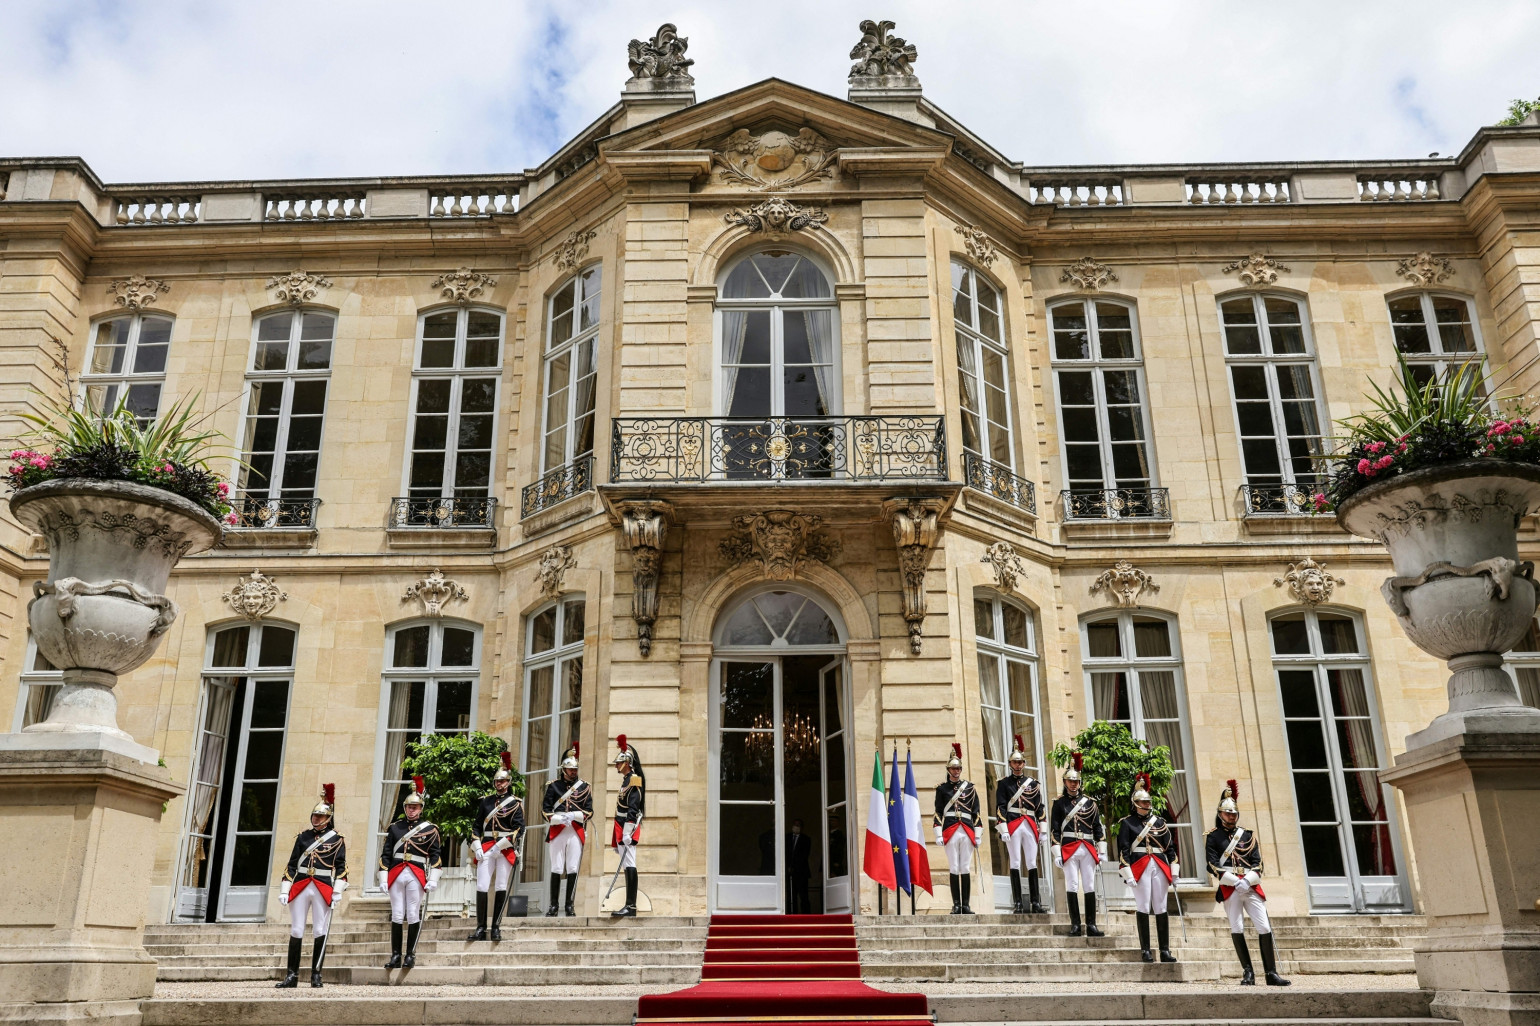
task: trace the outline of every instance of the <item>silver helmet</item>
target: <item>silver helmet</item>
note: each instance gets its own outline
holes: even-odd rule
[[[951,746],[953,753],[946,764],[947,769],[963,767],[961,757],[962,753],[961,744],[957,742],[953,742]]]
[[[1067,782],[1070,781],[1080,782],[1082,778],[1083,758],[1082,752],[1077,751],[1071,752],[1071,766],[1062,774],[1062,779]]]
[[[1025,746],[1021,734],[1013,735],[1014,746],[1008,757],[1007,761],[1011,763],[1018,762],[1026,762]]]
[[[1135,785],[1130,797],[1131,804],[1152,804],[1152,798],[1150,790],[1150,777],[1148,773],[1140,773],[1136,775]]]
[[[1236,800],[1238,796],[1238,783],[1232,779],[1227,781],[1222,793],[1217,812],[1224,813],[1238,814],[1238,808]]]
[[[613,761],[614,766],[628,765],[633,763],[634,757],[633,751],[629,745],[626,734],[618,734],[617,739],[618,752]]]
[[[505,749],[501,754],[502,765],[495,774],[493,780],[494,784],[500,781],[511,781],[512,771],[512,766],[511,753]]]
[[[335,784],[326,782],[322,787],[322,798],[313,808],[311,816],[319,815],[334,817],[335,801]]]
[[[413,789],[403,801],[403,806],[425,806],[426,793],[424,779],[420,776],[413,776]]]
[[[578,770],[579,746],[578,741],[574,741],[571,747],[566,751],[560,764],[560,768],[564,770]]]

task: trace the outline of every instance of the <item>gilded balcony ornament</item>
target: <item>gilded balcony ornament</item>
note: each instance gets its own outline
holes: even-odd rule
[[[802,561],[809,559],[826,564],[836,557],[841,547],[838,540],[820,531],[821,516],[783,510],[768,510],[762,513],[741,515],[734,519],[735,532],[719,544],[719,552],[731,567],[757,561],[766,580],[789,581],[796,577]]]
[[[1429,251],[1421,251],[1400,261],[1397,266],[1396,273],[1414,285],[1428,287],[1441,283],[1454,275],[1455,271],[1450,259],[1444,256],[1433,254]]]
[[[633,79],[671,80],[686,84],[693,84],[693,79],[686,70],[695,62],[684,55],[688,47],[688,38],[679,36],[675,24],[664,23],[650,40],[645,41],[634,39],[628,43],[628,61]]]
[[[863,20],[859,26],[862,36],[849,55],[854,62],[848,75],[851,82],[874,79],[915,78],[912,65],[918,58],[917,48],[904,38],[889,34],[897,25],[891,21]]]
[[[138,275],[134,275],[127,278],[114,280],[108,284],[106,291],[113,298],[117,305],[134,310],[142,310],[152,305],[159,296],[169,292],[171,286],[167,282]]]
[[[1290,594],[1296,601],[1312,607],[1330,600],[1335,587],[1347,584],[1344,580],[1329,573],[1324,564],[1307,557],[1298,562],[1289,564],[1285,575],[1274,580],[1275,587],[1287,587]]]
[[[713,165],[721,180],[763,191],[792,188],[815,180],[831,178],[833,174],[833,148],[828,141],[810,128],[804,127],[794,135],[778,130],[768,130],[754,135],[747,129],[739,129],[722,142],[712,157]]]
[[[954,227],[954,231],[962,238],[965,251],[972,260],[986,267],[991,266],[999,254],[992,241],[982,228],[972,225],[962,224]]]
[[[1118,276],[1111,267],[1088,256],[1084,256],[1066,268],[1059,278],[1060,283],[1073,283],[1081,290],[1096,291],[1110,283],[1119,282]]]
[[[632,578],[632,614],[638,630],[638,645],[640,654],[645,657],[650,655],[654,629],[659,607],[659,582],[663,550],[672,517],[672,506],[656,499],[623,503],[620,508],[620,528],[624,542],[631,552],[633,561]]]
[[[575,270],[588,254],[590,244],[596,236],[596,232],[592,230],[579,231],[575,230],[557,247],[554,259],[556,266],[562,270]]]
[[[802,207],[783,197],[775,196],[745,209],[734,209],[723,216],[727,224],[741,226],[751,233],[764,233],[770,240],[778,240],[788,234],[810,228],[817,229],[828,220],[828,213],[814,207]]]
[[[1092,595],[1104,590],[1119,607],[1136,607],[1143,592],[1159,592],[1159,587],[1151,576],[1128,561],[1117,561],[1114,566],[1097,577],[1088,589]]]
[[[1248,256],[1240,258],[1224,267],[1222,273],[1238,272],[1239,279],[1242,284],[1249,287],[1264,287],[1275,283],[1279,272],[1287,273],[1291,271],[1290,267],[1279,264],[1275,258],[1259,253],[1254,253]]]
[[[1026,575],[1026,566],[1024,560],[1011,544],[1003,541],[992,544],[981,558],[981,562],[989,564],[994,574],[998,590],[1007,592],[1015,590],[1018,579]]]
[[[889,499],[883,506],[884,517],[889,520],[894,536],[902,585],[903,615],[907,623],[911,652],[918,655],[922,647],[922,629],[927,610],[925,580],[932,553],[941,536],[940,515],[944,507],[943,500],[936,498]]]
[[[487,288],[496,287],[496,278],[473,270],[468,267],[462,267],[457,270],[442,274],[433,280],[431,287],[440,289],[443,298],[463,306],[480,297]]]
[[[274,579],[255,568],[249,576],[241,577],[233,588],[221,597],[233,610],[252,621],[259,621],[274,610],[279,602],[287,600],[287,595],[279,588]]]
[[[321,290],[329,288],[334,284],[328,279],[297,269],[291,272],[270,278],[266,285],[267,290],[272,290],[276,301],[294,306],[299,306],[314,300]]]
[[[549,599],[557,597],[563,590],[566,571],[576,567],[578,561],[568,545],[555,544],[540,553],[536,574],[543,596]]]
[[[425,616],[435,618],[441,617],[445,606],[452,600],[468,601],[467,590],[457,582],[446,578],[439,569],[434,569],[429,575],[417,581],[406,589],[402,599],[404,603],[415,599],[420,602]]]

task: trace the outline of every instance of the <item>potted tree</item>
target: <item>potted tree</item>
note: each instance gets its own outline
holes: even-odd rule
[[[171,570],[183,556],[212,548],[222,538],[222,522],[230,522],[229,487],[209,467],[218,434],[200,429],[193,398],[176,403],[147,426],[125,404],[102,416],[66,401],[44,399],[44,414],[23,415],[36,429],[28,436],[33,446],[12,451],[7,477],[12,515],[47,540],[50,559],[47,580],[35,583],[27,617],[39,653],[63,672],[63,683],[45,720],[26,729],[38,733],[96,732],[112,737],[117,748],[151,762],[155,752],[137,744],[116,724],[116,678],[148,661],[179,612],[165,592]]]
[[[1313,498],[1318,510],[1335,509],[1338,522],[1349,532],[1382,542],[1390,553],[1395,573],[1382,584],[1382,594],[1414,645],[1449,663],[1449,710],[1406,740],[1411,749],[1470,730],[1540,732],[1540,711],[1522,705],[1501,656],[1519,642],[1534,617],[1537,600],[1532,564],[1518,559],[1518,528],[1523,517],[1540,507],[1540,427],[1527,407],[1511,402],[1496,404],[1484,393],[1479,363],[1465,363],[1443,379],[1419,380],[1403,359],[1391,389],[1372,386],[1368,411],[1342,422],[1348,433],[1329,460],[1328,486]]]

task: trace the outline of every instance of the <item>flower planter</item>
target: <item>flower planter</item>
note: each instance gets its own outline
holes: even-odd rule
[[[1383,583],[1382,593],[1414,645],[1447,662],[1452,672],[1448,685],[1449,711],[1406,740],[1410,749],[1458,734],[1476,731],[1540,732],[1540,711],[1521,705],[1501,656],[1521,640],[1536,612],[1537,594],[1532,564],[1518,559],[1517,530],[1524,515],[1540,507],[1540,466],[1495,460],[1462,462],[1414,471],[1368,486],[1346,498],[1338,508],[1338,522],[1351,533],[1383,542],[1391,555],[1396,575]]]
[[[62,478],[19,489],[9,500],[14,517],[46,538],[51,556],[47,581],[35,583],[27,617],[39,653],[63,672],[63,684],[47,719],[25,729],[29,732],[98,732],[132,742],[116,723],[116,678],[148,661],[179,611],[164,594],[172,567],[185,555],[213,548],[223,534],[218,520],[193,502],[167,491],[131,482]]]

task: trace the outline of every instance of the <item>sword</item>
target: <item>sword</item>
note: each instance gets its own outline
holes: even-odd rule
[[[601,901],[601,905],[608,900],[615,887],[623,867],[623,859],[617,864],[617,868],[604,897]]]
[[[1181,919],[1183,944],[1186,945],[1187,941],[1186,919],[1178,891],[1173,880],[1170,893],[1175,900],[1179,918]]]

